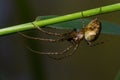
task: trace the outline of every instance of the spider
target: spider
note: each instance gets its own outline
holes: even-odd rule
[[[72,30],[72,31],[65,33],[61,34],[57,33],[48,32],[44,30],[38,26],[33,23],[32,23],[35,27],[36,28],[40,31],[46,34],[55,36],[59,36],[61,38],[55,39],[47,39],[34,37],[26,35],[22,33],[18,33],[24,37],[31,39],[44,41],[53,42],[67,41],[71,43],[73,45],[71,45],[62,51],[60,52],[41,52],[34,50],[29,47],[28,48],[29,50],[35,53],[40,54],[45,54],[52,58],[56,60],[60,60],[66,57],[73,55],[79,46],[80,42],[83,40],[85,40],[86,41],[88,45],[93,46],[97,45],[100,43],[94,44],[91,43],[93,42],[99,37],[101,30],[101,22],[96,18],[94,19],[89,23],[88,24],[85,28],[83,25],[83,28],[79,30],[75,29]],[[71,51],[69,54],[62,57],[56,58],[49,55],[61,55],[69,51],[70,50],[72,49],[72,53]]]

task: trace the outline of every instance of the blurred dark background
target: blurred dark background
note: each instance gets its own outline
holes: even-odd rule
[[[120,36],[116,35],[112,35],[102,34],[99,39],[98,42],[103,41],[105,41],[105,44],[100,45],[93,47],[88,47],[85,42],[82,42],[81,45],[74,56],[72,56],[61,61],[56,61],[49,58],[45,56],[32,53],[25,48],[25,44],[31,46],[35,49],[39,49],[44,51],[59,50],[64,45],[63,43],[53,44],[46,43],[42,42],[38,42],[29,40],[22,37],[16,33],[17,34],[13,34],[0,37],[0,80],[114,80],[115,77],[120,67],[120,49],[119,51],[120,45]],[[0,0],[0,28],[6,27],[10,26],[29,22],[34,21],[37,16],[48,15],[62,15],[75,12],[89,9],[98,7],[112,4],[120,2],[117,0],[66,0],[15,0]],[[99,16],[100,20],[103,20],[118,24],[120,24],[120,19],[119,21],[120,13],[120,12],[111,12],[113,13],[104,14]],[[28,33],[36,34],[36,32],[32,31],[28,31]],[[41,35],[39,36],[43,36],[45,35]],[[66,41],[65,44],[67,45]],[[37,44],[39,43],[40,45]]]

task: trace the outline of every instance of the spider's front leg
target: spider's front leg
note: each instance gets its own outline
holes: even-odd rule
[[[44,30],[38,26],[36,25],[32,22],[32,23],[34,26],[36,28],[40,31],[46,34],[56,36],[60,36],[60,37],[64,35],[62,34],[50,32]]]
[[[49,55],[48,56],[48,57],[53,59],[56,60],[61,60],[65,58],[73,55],[77,49],[79,45],[77,44],[73,46],[73,50],[71,47],[69,50],[72,49],[72,52],[69,52],[69,54],[67,54],[64,56],[56,58],[57,57],[53,57]]]
[[[26,38],[30,39],[43,41],[54,42],[64,41],[64,38],[54,39],[48,39],[35,37],[29,36],[22,33],[18,32],[20,35]]]
[[[70,46],[63,50],[64,51],[56,52],[42,52],[34,50],[29,47],[27,47],[30,51],[38,54],[39,54],[52,55],[61,55],[65,53],[70,50],[73,46],[74,45],[70,45]]]

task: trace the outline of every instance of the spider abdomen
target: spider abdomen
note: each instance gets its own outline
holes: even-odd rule
[[[87,40],[89,42],[93,41],[97,39],[101,30],[101,23],[97,18],[95,19],[88,24],[86,28],[85,26],[85,34],[84,32],[85,40]]]

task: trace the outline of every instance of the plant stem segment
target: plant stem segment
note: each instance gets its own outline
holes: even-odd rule
[[[68,21],[81,18],[86,17],[88,17],[100,14],[113,12],[114,11],[119,11],[120,9],[120,3],[115,4],[106,6],[105,6],[98,8],[88,10],[74,13],[61,16],[53,18],[43,20],[37,21],[32,22],[36,25],[40,26],[41,28],[43,26],[57,23],[62,22]],[[23,31],[33,29],[34,27],[34,25],[30,22],[28,23],[22,24],[14,26],[13,26],[6,28],[0,29],[0,36],[3,35],[14,33],[19,31]]]

